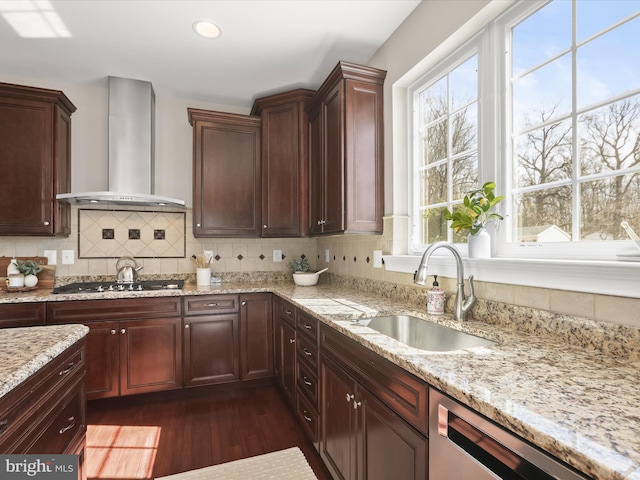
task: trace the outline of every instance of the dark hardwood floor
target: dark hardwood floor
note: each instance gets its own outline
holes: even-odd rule
[[[87,408],[87,439],[86,462],[88,480],[107,479],[116,480],[150,479],[297,446],[301,449],[319,480],[332,480],[313,445],[307,438],[276,386],[263,383],[232,388],[228,386],[202,387],[158,393],[90,401]]]

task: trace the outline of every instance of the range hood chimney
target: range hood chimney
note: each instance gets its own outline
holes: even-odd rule
[[[114,77],[109,77],[109,112],[108,135],[109,146],[108,157],[109,191],[58,194],[56,199],[74,204],[88,205],[111,203],[125,205],[163,206],[185,208],[185,201],[162,196],[154,195],[155,95],[150,82]]]

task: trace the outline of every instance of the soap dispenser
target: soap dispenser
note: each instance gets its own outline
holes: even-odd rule
[[[19,274],[21,273],[18,267],[16,258],[12,258],[10,262],[7,267],[7,278],[11,275],[15,274]]]
[[[427,314],[439,315],[444,314],[444,301],[445,303],[444,292],[440,288],[437,279],[437,275],[434,275],[434,281],[432,287],[428,290],[427,295]]]

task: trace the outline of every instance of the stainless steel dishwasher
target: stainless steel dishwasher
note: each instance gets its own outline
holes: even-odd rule
[[[515,480],[585,480],[589,478],[574,470],[569,466],[550,456],[438,391],[431,389],[429,393],[429,480],[492,480],[496,479]]]

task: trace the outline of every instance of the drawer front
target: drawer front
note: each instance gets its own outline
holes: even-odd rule
[[[306,395],[312,406],[316,409],[318,408],[319,386],[317,375],[310,370],[303,362],[296,362],[296,379],[298,391]]]
[[[11,327],[44,325],[46,321],[46,305],[43,301],[36,303],[27,303],[5,304],[0,304],[0,328]]]
[[[203,296],[190,296],[184,297],[184,312],[185,316],[222,313],[233,313],[238,312],[239,299],[238,295],[207,295]]]
[[[318,349],[315,344],[311,343],[308,339],[298,334],[296,338],[297,352],[297,357],[303,359],[307,362],[313,367],[313,370],[317,375],[319,362],[318,361]]]
[[[42,423],[42,434],[34,441],[26,441],[26,448],[19,448],[26,453],[41,454],[54,454],[66,452],[68,448],[75,440],[77,436],[82,434],[86,429],[84,414],[84,400],[81,388],[76,390],[71,399],[67,404],[61,402],[55,406]]]
[[[298,314],[296,320],[296,330],[306,336],[312,340],[314,344],[317,344],[318,334],[318,320],[310,315],[298,309]]]
[[[322,355],[328,355],[349,371],[357,380],[361,384],[386,404],[395,412],[421,432],[426,435],[428,427],[428,391],[426,383],[389,361],[360,344],[324,324],[321,327],[321,348]]]
[[[182,316],[182,305],[180,297],[156,297],[152,298],[137,298],[102,300],[85,300],[54,302],[47,302],[47,324],[70,323],[83,323],[91,321],[119,320],[151,318],[162,318]]]
[[[80,379],[84,380],[85,374],[84,349],[76,350],[56,360],[12,391],[0,403],[0,451],[7,452],[24,433],[32,428],[33,424],[47,407],[47,406],[59,399],[61,389]]]
[[[303,395],[297,395],[296,404],[296,413],[303,428],[318,450],[319,432],[319,416],[317,412],[309,403]]]
[[[295,317],[296,309],[293,305],[286,301],[280,298],[275,297],[275,315],[283,319],[288,322],[291,326],[295,327]]]

